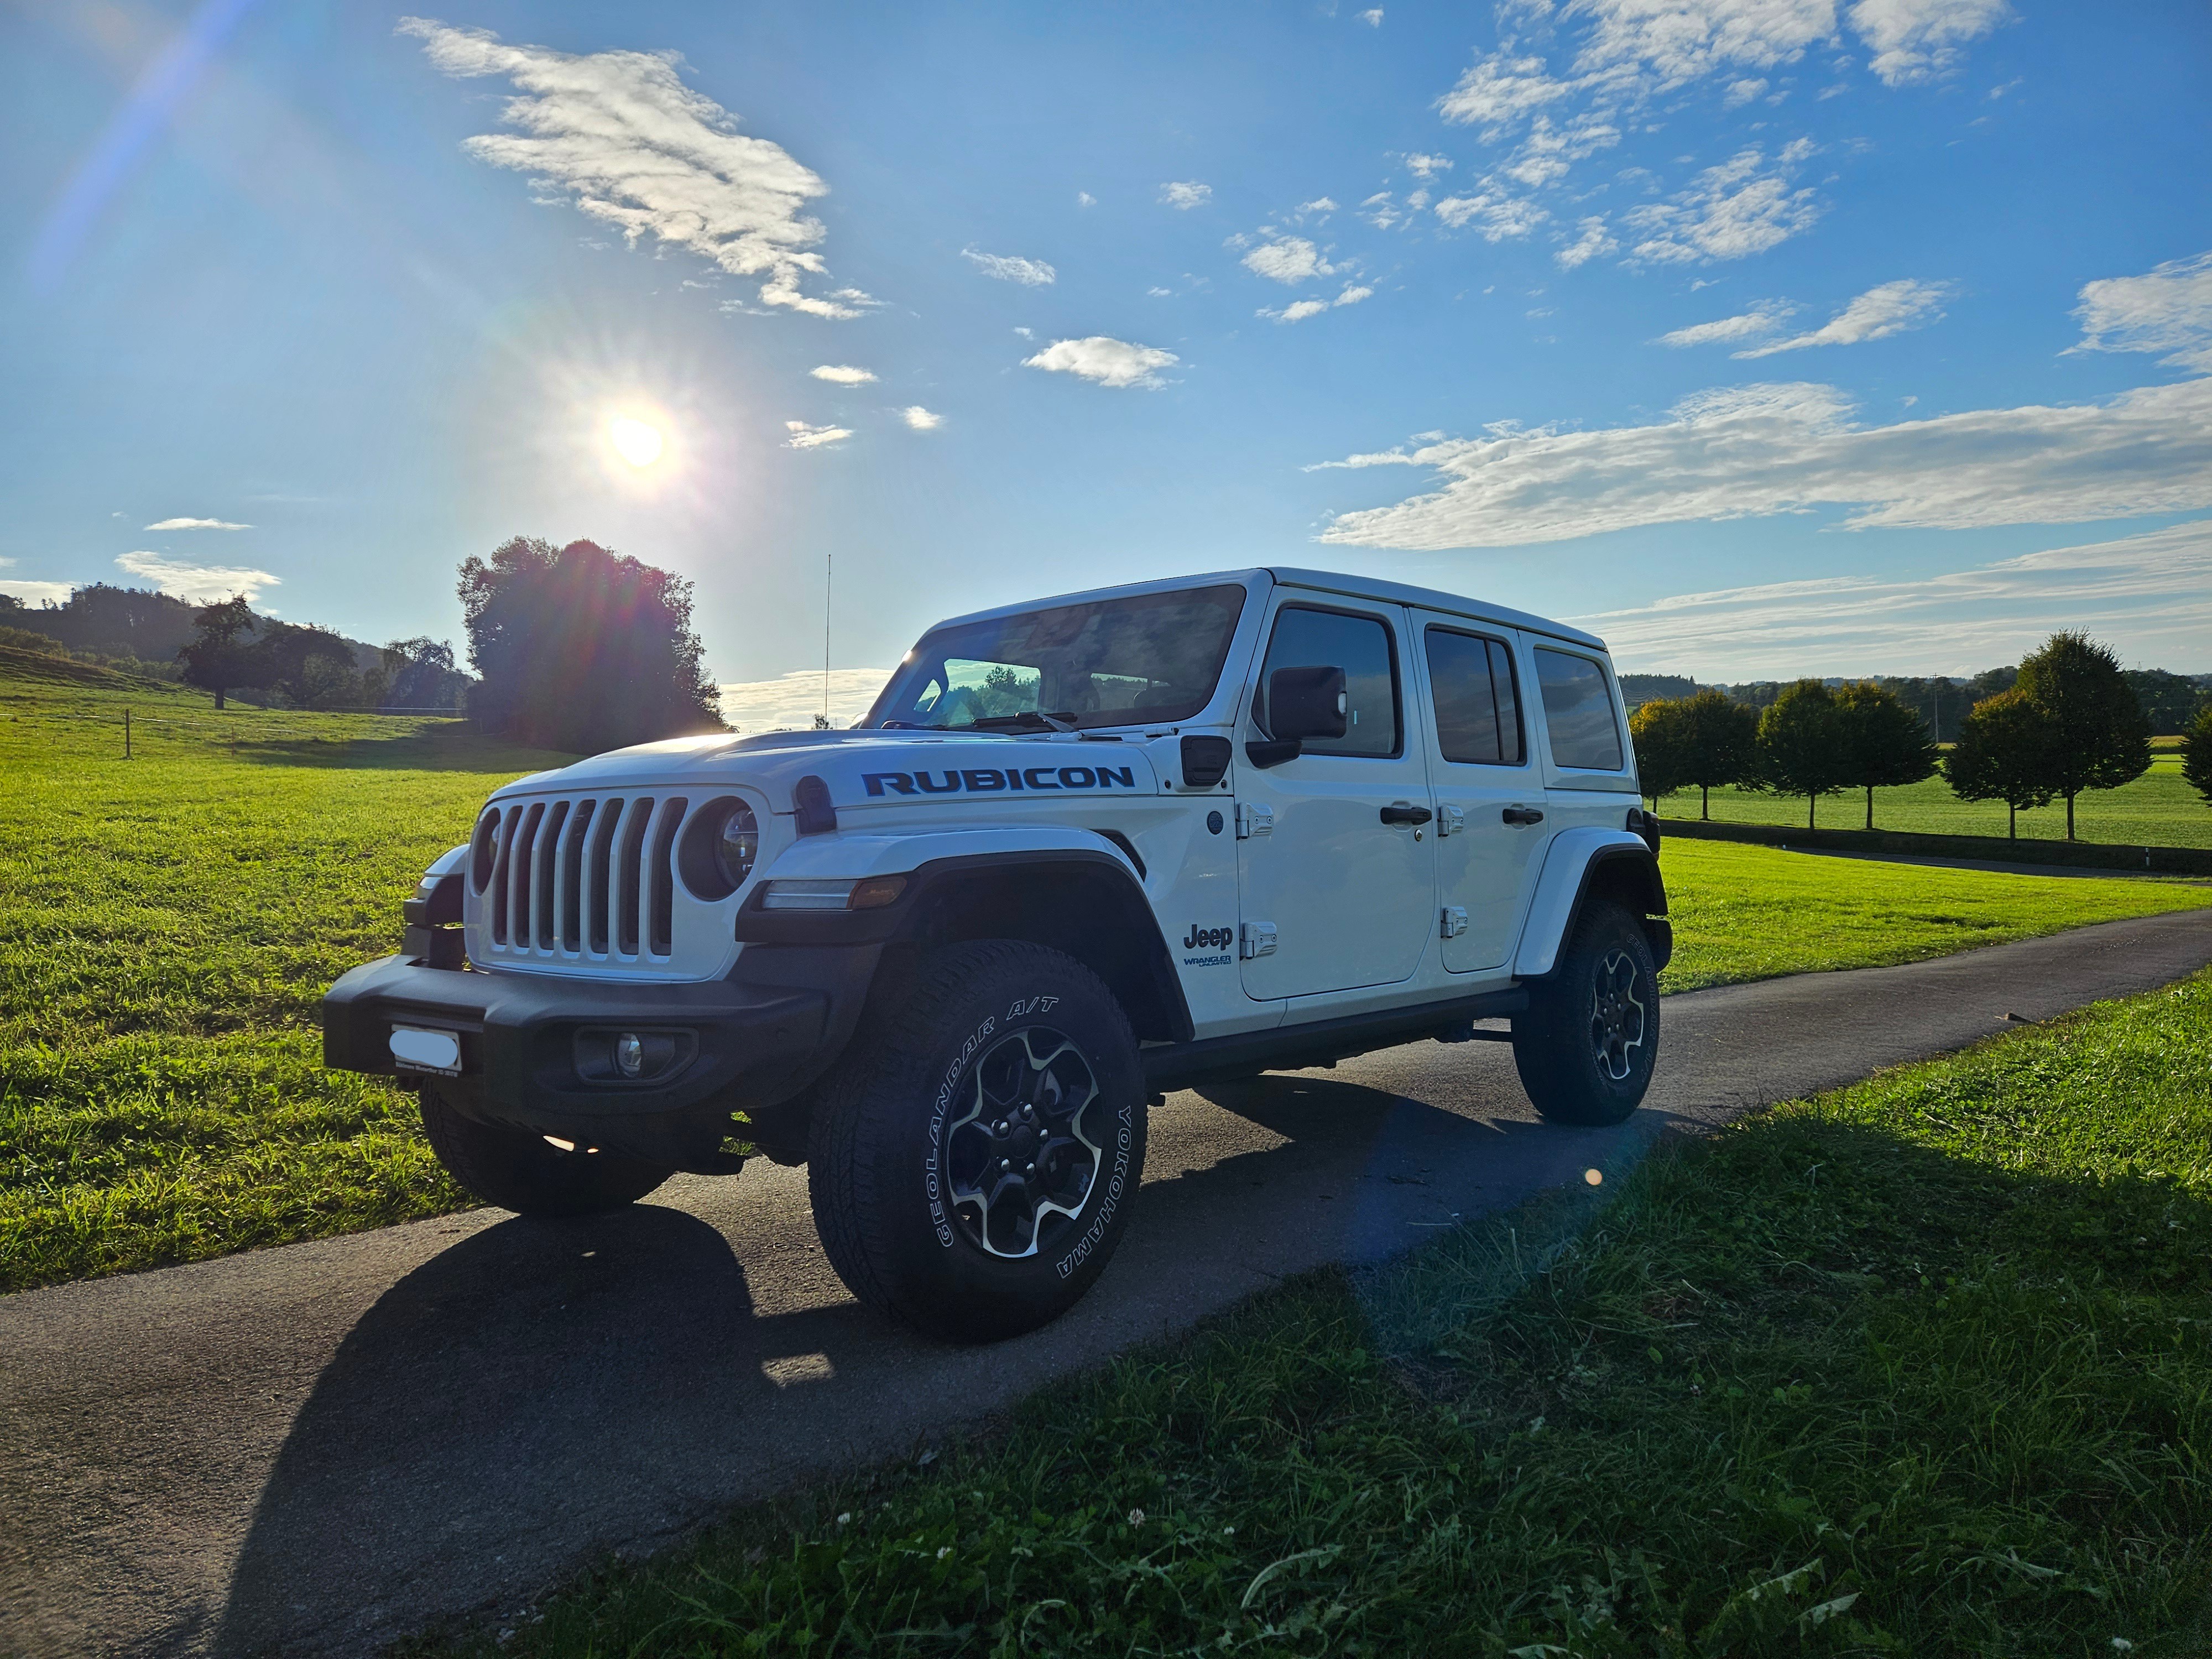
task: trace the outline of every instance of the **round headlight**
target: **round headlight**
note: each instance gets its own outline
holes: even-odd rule
[[[733,890],[745,882],[754,867],[758,851],[759,830],[756,815],[749,805],[740,801],[732,804],[723,816],[713,848],[718,872]]]

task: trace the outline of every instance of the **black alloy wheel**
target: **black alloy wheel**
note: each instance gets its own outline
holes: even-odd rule
[[[1656,1059],[1661,1022],[1655,960],[1641,918],[1614,902],[1599,901],[1584,905],[1551,974],[1531,984],[1531,1006],[1512,1023],[1516,1066],[1533,1106],[1548,1121],[1601,1127],[1623,1121],[1635,1111],[1650,1085]]]

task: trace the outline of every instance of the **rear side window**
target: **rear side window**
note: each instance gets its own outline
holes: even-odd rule
[[[1625,755],[1604,670],[1594,659],[1540,647],[1534,653],[1553,763],[1561,768],[1611,771],[1621,770]]]
[[[1425,646],[1440,749],[1446,761],[1466,763],[1520,765],[1526,761],[1512,655],[1504,641],[1434,626],[1425,629]]]
[[[1267,730],[1265,698],[1270,677],[1279,667],[1334,666],[1345,671],[1347,696],[1347,725],[1343,739],[1305,741],[1304,753],[1381,757],[1401,752],[1395,664],[1389,630],[1380,618],[1288,605],[1279,612],[1262,669],[1254,710],[1256,723]]]

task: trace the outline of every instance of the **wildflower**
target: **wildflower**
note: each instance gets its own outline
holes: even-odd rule
[[[936,1559],[940,1561],[944,1559],[951,1553],[950,1545],[939,1547],[936,1553]]]
[[[1145,1511],[1140,1508],[1133,1508],[1128,1512],[1127,1522],[1132,1527],[1141,1526],[1146,1519]]]
[[[842,1526],[849,1522],[852,1517],[850,1512],[842,1512],[837,1517],[837,1524]]]

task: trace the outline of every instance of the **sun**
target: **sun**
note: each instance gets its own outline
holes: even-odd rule
[[[641,471],[651,467],[661,459],[666,444],[660,428],[629,416],[617,416],[608,422],[608,436],[617,453],[629,465]]]

